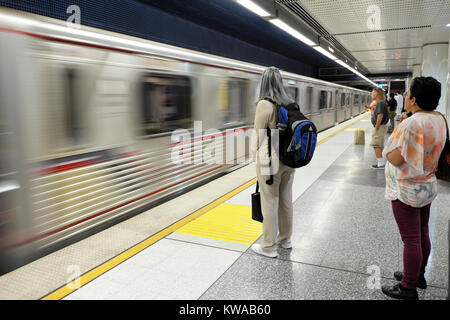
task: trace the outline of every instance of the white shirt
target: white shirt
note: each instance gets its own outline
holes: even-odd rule
[[[397,115],[401,115],[403,107],[403,96],[399,94],[394,97],[397,102],[397,106],[396,113]]]

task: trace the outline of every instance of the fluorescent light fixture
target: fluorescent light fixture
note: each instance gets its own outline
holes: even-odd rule
[[[314,49],[327,57],[333,60],[337,60],[337,58],[326,50],[319,46],[316,46],[312,48],[314,48]]]
[[[363,79],[375,86],[377,86],[377,84],[369,79],[353,68],[348,65],[344,62],[338,59],[339,60],[335,60],[335,62],[346,68],[354,73]]]
[[[334,49],[330,47],[328,47],[328,50],[333,53],[334,53]]]
[[[339,60],[335,60],[335,62],[348,69],[350,68],[346,63],[338,59]]]
[[[450,23],[449,22],[446,26],[446,27],[450,27]]]
[[[260,6],[249,0],[237,0],[238,3],[254,13],[262,17],[266,17],[270,16],[270,13],[269,13],[260,7]]]
[[[313,46],[317,44],[303,35],[299,32],[288,25],[279,19],[273,19],[269,21],[275,25],[279,28],[288,33],[299,40],[306,44],[310,46]]]

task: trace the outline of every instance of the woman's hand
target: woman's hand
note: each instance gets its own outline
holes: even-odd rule
[[[404,121],[403,120],[408,118],[407,112],[403,112],[401,115],[400,121]]]
[[[386,155],[387,160],[393,165],[397,167],[398,167],[402,166],[405,162],[405,160],[401,154],[400,150],[398,148],[394,150]]]

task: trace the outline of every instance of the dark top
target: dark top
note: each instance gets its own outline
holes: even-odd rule
[[[383,114],[381,125],[383,125],[387,124],[389,120],[388,111],[388,105],[386,101],[382,100],[380,100],[377,104],[375,108],[374,112],[372,115],[371,121],[374,127],[376,125],[377,117],[379,114]]]
[[[388,101],[389,111],[394,112],[396,111],[397,105],[397,101],[394,99],[392,99]]]

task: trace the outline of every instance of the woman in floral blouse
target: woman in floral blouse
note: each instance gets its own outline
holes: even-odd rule
[[[438,105],[441,94],[441,84],[432,77],[419,77],[414,79],[405,101],[405,107],[407,111],[412,112],[412,116],[404,120],[394,131],[390,137],[383,153],[388,161],[385,171],[386,179],[386,198],[392,201],[393,212],[404,244],[403,260],[404,264],[404,272],[394,272],[394,277],[402,282],[392,287],[383,286],[382,291],[389,296],[400,299],[418,299],[416,287],[425,289],[427,285],[424,275],[431,247],[429,236],[428,225],[431,204],[437,195],[437,182],[435,174],[439,158],[445,143],[447,130],[445,120],[441,114],[434,111]]]

